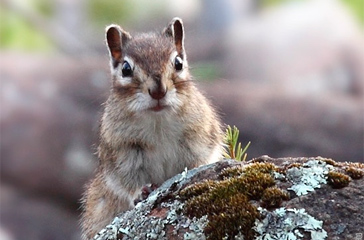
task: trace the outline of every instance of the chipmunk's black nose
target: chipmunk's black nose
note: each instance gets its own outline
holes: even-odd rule
[[[148,89],[150,90],[148,90],[149,94],[153,99],[158,100],[162,99],[166,95],[166,91],[167,92],[165,88],[161,87],[155,89],[153,90]]]
[[[155,83],[155,87],[151,89],[148,89],[149,94],[153,99],[158,100],[162,99],[166,94],[167,90],[165,85],[162,83],[161,79],[161,75],[159,74],[153,74],[152,78],[154,79]]]

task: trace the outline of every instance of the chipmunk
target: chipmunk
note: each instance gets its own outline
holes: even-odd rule
[[[89,239],[109,223],[118,213],[134,208],[133,200],[138,197],[144,185],[151,183],[159,185],[166,180],[181,172],[186,168],[190,169],[220,160],[223,149],[223,135],[220,122],[215,111],[208,101],[196,87],[189,73],[187,58],[184,46],[184,40],[185,34],[182,20],[175,17],[161,33],[143,33],[132,36],[117,25],[111,25],[106,28],[106,42],[109,50],[112,79],[112,86],[109,98],[106,102],[100,126],[100,141],[98,149],[99,164],[95,177],[87,187],[83,200],[84,210],[81,221],[83,239]]]

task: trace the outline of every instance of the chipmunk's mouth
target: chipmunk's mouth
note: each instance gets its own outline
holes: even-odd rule
[[[159,100],[156,105],[153,107],[149,108],[150,110],[155,112],[159,112],[167,108],[168,108],[168,106],[161,103],[160,102]]]

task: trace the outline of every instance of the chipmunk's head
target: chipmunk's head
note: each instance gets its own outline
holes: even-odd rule
[[[178,109],[182,104],[186,88],[189,84],[190,80],[186,55],[184,47],[184,31],[183,24],[181,19],[175,18],[171,22],[161,33],[149,33],[139,34],[132,36],[117,25],[110,25],[106,30],[106,40],[110,55],[110,62],[113,79],[113,90],[128,111],[133,112],[149,111],[152,112],[162,112],[171,109]]]

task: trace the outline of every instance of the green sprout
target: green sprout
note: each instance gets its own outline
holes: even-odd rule
[[[244,148],[244,149],[241,148],[241,144],[240,142],[237,144],[239,136],[239,131],[237,127],[235,126],[234,125],[232,129],[230,125],[228,125],[226,131],[225,137],[226,149],[225,147],[224,157],[234,159],[240,161],[245,161],[247,157],[247,153],[246,152],[251,143],[250,140],[247,144]]]

